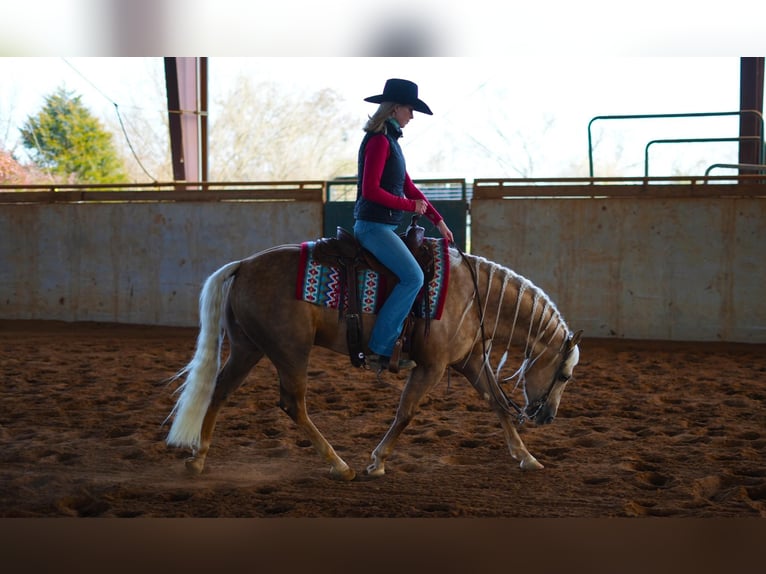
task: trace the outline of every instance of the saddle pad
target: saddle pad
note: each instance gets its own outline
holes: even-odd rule
[[[339,268],[318,263],[313,257],[314,241],[301,243],[301,253],[296,286],[296,298],[307,302],[336,309],[339,307],[342,295],[341,275]],[[443,239],[425,238],[435,244],[434,255],[434,275],[426,287],[430,303],[430,318],[439,319],[442,313],[447,292],[449,273],[449,243]],[[360,296],[360,309],[362,313],[376,314],[384,302],[387,291],[386,278],[371,270],[360,270],[357,279],[357,289]],[[422,290],[414,307],[415,315],[423,318],[425,305],[421,303]]]

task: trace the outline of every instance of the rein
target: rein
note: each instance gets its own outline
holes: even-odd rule
[[[470,270],[474,288],[474,296],[477,302],[481,335],[483,356],[483,367],[487,374],[488,386],[496,401],[507,414],[516,417],[519,426],[523,424],[528,417],[524,413],[524,409],[517,404],[511,397],[508,397],[498,383],[496,378],[492,372],[489,363],[489,356],[486,345],[486,336],[484,326],[484,313],[478,283],[478,279],[475,270],[460,247],[455,243],[457,251]]]

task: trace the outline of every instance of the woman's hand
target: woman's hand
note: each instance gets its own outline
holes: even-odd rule
[[[428,205],[426,201],[418,199],[419,200],[415,200],[415,213],[422,215],[426,212]]]
[[[437,227],[444,238],[448,240],[450,243],[454,243],[454,239],[453,234],[443,219],[438,223]]]

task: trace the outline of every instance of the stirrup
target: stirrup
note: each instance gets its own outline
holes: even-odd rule
[[[397,363],[392,364],[390,357],[378,355],[379,354],[372,354],[367,357],[366,362],[370,369],[375,371],[378,373],[384,370],[389,370],[390,372],[397,373],[402,370],[414,369],[417,365],[413,359],[399,359]]]

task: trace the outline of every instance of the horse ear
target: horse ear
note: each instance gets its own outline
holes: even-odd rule
[[[583,332],[583,330],[578,330],[572,335],[568,341],[568,350],[572,349],[578,344],[581,339]]]

